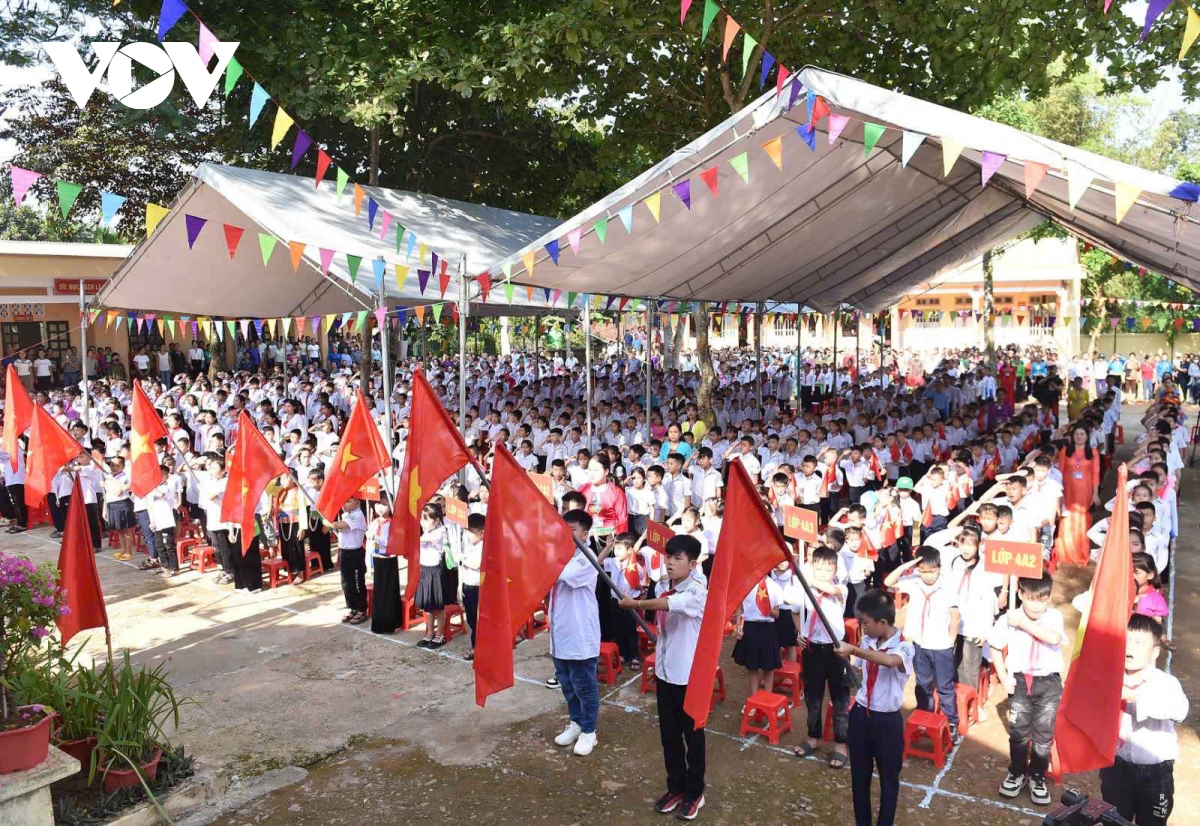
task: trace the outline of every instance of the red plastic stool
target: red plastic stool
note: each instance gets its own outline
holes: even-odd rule
[[[415,597],[404,599],[402,596],[401,630],[409,630],[423,621],[423,617],[422,613],[418,611],[415,605]]]
[[[725,683],[724,679],[723,670],[718,666],[714,682],[713,698],[714,702],[721,702],[725,701],[726,697]]]
[[[833,724],[834,710],[831,701],[827,701],[825,713],[822,740],[831,742],[834,738]],[[848,710],[853,708],[856,704],[855,700],[852,696],[849,703]]]
[[[119,532],[116,530],[108,530],[108,544],[109,548],[116,548],[120,547],[120,541]]]
[[[304,555],[305,563],[305,577],[309,577],[322,575],[325,571],[323,563],[318,553],[313,551],[306,551]]]
[[[267,575],[268,581],[267,587],[272,590],[282,584],[290,583],[291,577],[286,561],[281,558],[273,557],[261,559],[261,569],[263,574]]]
[[[181,563],[190,559],[191,553],[191,549],[200,544],[201,540],[194,538],[185,538],[176,540],[176,547],[177,559]]]
[[[861,641],[861,633],[858,620],[855,618],[846,618],[844,621],[844,631],[845,641],[853,645],[859,645]]]
[[[961,683],[956,685],[956,702],[959,719],[958,727],[960,733],[964,738],[969,732],[970,726],[978,724],[979,720],[979,702],[976,690],[970,686]]]
[[[939,712],[916,710],[910,714],[905,722],[904,735],[904,757],[913,756],[931,759],[938,768],[944,767],[946,757],[953,747],[947,718]],[[916,744],[925,736],[931,740],[931,750],[917,749]]]
[[[597,669],[598,680],[614,686],[623,669],[617,644],[613,642],[601,642]]]
[[[990,691],[991,678],[993,671],[993,666],[989,663],[983,663],[980,668],[978,686],[976,691],[980,707],[986,706]]]
[[[373,603],[374,591],[373,582],[366,585],[367,599],[367,607],[366,614],[368,617],[372,615],[373,609]]]
[[[44,499],[36,508],[29,509],[27,515],[27,525],[30,530],[44,524],[48,525],[52,523],[48,507]]]
[[[191,552],[190,565],[195,568],[201,573],[205,573],[208,569],[217,567],[215,556],[215,550],[212,546],[206,545],[192,547]]]
[[[648,656],[652,656],[655,651],[655,643],[651,642],[644,629],[639,626],[637,630],[638,640],[639,658],[644,662]]]
[[[742,715],[739,736],[744,736],[750,733],[765,735],[771,744],[778,744],[780,735],[793,729],[787,698],[772,692],[759,690],[748,698]],[[763,715],[766,719],[765,725],[761,726],[754,724],[755,715]]]
[[[790,662],[785,660],[780,667],[774,671],[773,693],[778,693],[788,698],[789,705],[796,707],[800,705],[803,694],[801,676],[801,667],[799,662]]]
[[[652,653],[642,658],[642,667],[640,685],[640,693],[645,694],[650,693],[655,690],[656,677],[655,672],[656,654]],[[723,679],[722,681],[722,692],[723,690]]]
[[[456,603],[445,604],[445,611],[443,635],[446,642],[450,642],[456,636],[467,632],[465,617],[460,606]],[[425,612],[424,618],[427,634],[432,627],[432,616],[429,612]],[[461,625],[456,629],[451,621],[456,615],[461,618]]]

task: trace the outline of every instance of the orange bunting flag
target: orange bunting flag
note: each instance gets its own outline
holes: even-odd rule
[[[722,60],[727,61],[729,51],[735,38],[740,30],[740,25],[730,16],[726,13],[723,42],[722,55]]]
[[[369,407],[360,389],[335,456],[328,469],[327,479],[321,490],[316,505],[317,510],[329,521],[335,521],[343,504],[361,488],[364,483],[389,465],[389,455],[379,430],[369,413]]]
[[[298,273],[299,267],[302,259],[306,244],[302,242],[290,241],[289,245],[291,261],[294,271]]]
[[[1048,166],[1044,164],[1028,161],[1024,162],[1024,176],[1025,196],[1027,199],[1031,198],[1046,175],[1048,171]]]
[[[782,171],[783,167],[782,156],[782,137],[778,136],[761,144],[762,148],[771,159],[778,169]]]
[[[130,475],[130,486],[136,496],[145,497],[163,482],[162,474],[155,444],[159,440],[168,437],[168,430],[150,400],[145,394],[140,381],[135,381],[133,402],[131,408]]]
[[[477,632],[476,658],[474,662],[476,703],[483,707],[488,696],[514,686],[512,641],[551,589],[565,566],[571,561],[575,548],[571,530],[549,500],[544,497],[530,477],[516,462],[509,451],[501,444],[496,447],[492,471],[492,491],[484,532]]]
[[[416,370],[412,380],[410,420],[411,424],[403,470],[396,498],[388,541],[387,554],[406,556],[409,571],[404,598],[411,599],[417,588],[419,566],[420,512],[444,481],[471,461],[471,456],[462,437],[421,371]]]

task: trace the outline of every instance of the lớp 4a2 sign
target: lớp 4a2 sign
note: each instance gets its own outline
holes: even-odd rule
[[[197,106],[205,107],[240,43],[235,42],[217,42],[211,47],[218,60],[211,71],[190,42],[164,42],[160,44],[136,42],[123,45],[119,42],[99,41],[90,44],[96,57],[95,67],[90,70],[74,44],[66,40],[41,43],[53,62],[64,84],[79,107],[84,108],[106,73],[110,92],[124,105],[132,109],[145,110],[153,108],[163,102],[171,94],[177,72]],[[134,90],[133,65],[135,61],[158,75],[155,79]]]

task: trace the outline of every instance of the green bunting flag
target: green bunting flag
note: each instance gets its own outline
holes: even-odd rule
[[[361,256],[347,254],[347,262],[351,279],[353,285],[356,281],[357,274],[362,258]]]
[[[167,319],[166,323],[169,328],[171,337],[175,336],[176,327],[174,319]]]
[[[869,155],[870,153],[886,130],[886,128],[882,125],[866,122],[864,124],[864,154]]]
[[[705,0],[705,5],[703,14],[702,33],[702,41],[706,39],[708,32],[720,9],[715,0]]]
[[[224,94],[227,98],[244,72],[243,68],[236,57],[232,57],[227,67],[225,75]]]
[[[758,44],[756,40],[747,33],[744,36],[743,61],[743,76],[748,70],[749,63],[754,50]]]
[[[349,175],[342,169],[338,166],[336,178],[336,193],[340,203],[344,191],[349,180]]]
[[[61,213],[65,221],[73,204],[82,190],[82,185],[62,180],[58,180],[56,183]]]
[[[359,331],[364,330],[368,311],[363,310],[358,313],[355,324],[355,329]]]
[[[748,152],[744,152],[730,159],[729,163],[738,173],[747,184],[749,179],[748,172]]]
[[[278,240],[275,236],[265,233],[258,233],[258,238],[262,255],[263,265],[267,266],[271,255],[276,245]]]
[[[510,281],[504,281],[503,287],[507,302],[510,306],[513,302],[514,286]]]
[[[602,217],[593,224],[593,228],[597,237],[602,245],[605,243],[607,228],[607,218]]]
[[[440,323],[443,309],[443,305],[439,303],[432,306],[435,322]]]
[[[577,296],[577,292],[568,292],[567,297],[567,307],[571,307],[574,303]]]
[[[227,320],[226,324],[229,336],[232,337],[236,337],[237,328],[236,326],[236,322],[232,320]]]
[[[402,238],[405,232],[405,228],[401,225],[397,225],[396,242],[396,252],[399,256],[400,253],[401,245]]]

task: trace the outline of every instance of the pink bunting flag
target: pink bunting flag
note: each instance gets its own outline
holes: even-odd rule
[[[1048,170],[1048,166],[1044,164],[1028,161],[1026,161],[1024,167],[1024,174],[1025,196],[1027,199],[1031,198],[1043,179],[1046,175]]]
[[[14,200],[17,205],[21,205],[27,192],[34,182],[40,178],[42,174],[34,171],[13,166],[11,167],[12,183],[12,189]]]
[[[385,238],[388,230],[393,220],[393,218],[391,214],[385,210],[382,217],[381,224],[381,240]]]
[[[373,310],[377,325],[381,328],[384,326],[387,309],[386,307],[380,307]]]
[[[562,295],[562,289],[554,289],[551,301],[552,306],[557,304]]]
[[[685,22],[686,16],[692,4],[693,0],[681,0],[681,6],[680,19],[681,25]]]
[[[322,268],[322,274],[327,277],[335,252],[333,249],[320,248],[319,252]]]
[[[833,114],[829,114],[828,119],[828,145],[832,147],[851,119],[846,116]],[[816,122],[815,116],[812,123]]]
[[[1105,0],[1104,13],[1107,14],[1113,1],[1114,0]]]
[[[582,228],[576,228],[568,232],[567,236],[568,242],[572,250],[576,254],[578,255],[580,244]]]
[[[214,53],[214,46],[220,42],[204,24],[200,24],[198,47],[198,52],[201,62],[207,67]]]
[[[983,151],[981,157],[981,177],[982,181],[981,186],[985,187],[990,179],[994,174],[1002,165],[1006,159],[1006,155],[987,151]]]
[[[781,93],[788,80],[792,73],[784,66],[780,64],[777,76],[777,85],[776,90],[777,94]]]

